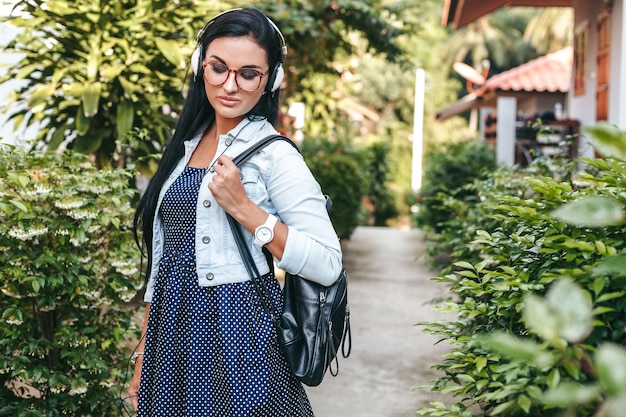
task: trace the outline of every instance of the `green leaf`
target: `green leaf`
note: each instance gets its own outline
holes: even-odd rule
[[[594,280],[593,284],[593,288],[594,294],[599,295],[602,291],[604,288],[606,284],[606,279],[604,278],[598,278]],[[624,257],[624,267],[626,267],[626,257]]]
[[[609,395],[626,395],[626,350],[621,346],[610,343],[604,343],[598,349],[595,355],[598,378],[601,385],[605,388]]]
[[[84,116],[91,117],[95,116],[98,112],[98,108],[101,92],[102,87],[101,83],[98,82],[90,83],[89,82],[85,84],[85,91],[81,99],[82,100]]]
[[[26,187],[30,181],[28,176],[20,173],[13,172],[9,172],[8,171],[7,176],[16,183],[22,188]]]
[[[486,367],[487,363],[487,358],[484,356],[480,356],[475,359],[476,367],[477,372],[480,372]]]
[[[155,41],[157,47],[167,60],[175,66],[181,68],[185,68],[185,60],[179,45],[175,40],[169,40],[161,38],[156,38]]]
[[[32,108],[45,101],[53,95],[55,88],[55,86],[51,84],[42,84],[35,87],[28,100],[28,107],[32,109]]]
[[[88,133],[92,119],[86,116],[83,109],[80,105],[77,109],[76,121],[76,125],[77,133],[82,136]]]
[[[592,126],[586,127],[583,130],[591,135],[590,141],[595,148],[602,154],[606,156],[611,156],[622,159],[626,159],[626,132],[622,132],[618,127],[612,124],[600,122]]]
[[[604,258],[600,264],[594,268],[594,272],[602,274],[606,273],[624,275],[626,272],[626,255],[619,255],[615,256]]]
[[[621,291],[618,292],[606,293],[597,298],[596,303],[599,303],[615,299],[620,299],[625,296],[625,292]]]
[[[116,122],[116,126],[118,138],[124,137],[131,130],[133,126],[134,118],[134,106],[132,102],[128,100],[124,99],[117,106]]]
[[[497,415],[505,411],[511,407],[515,402],[511,400],[500,404],[494,408],[491,414],[493,415]]]
[[[458,261],[460,262],[455,262],[454,265],[460,268],[473,270],[475,269],[473,265],[468,262],[464,261]]]
[[[547,380],[547,384],[549,388],[554,388],[558,386],[560,382],[561,378],[560,377],[560,372],[558,368],[553,368],[548,375]]]
[[[63,127],[60,127],[55,129],[50,140],[47,145],[48,150],[56,150],[63,141],[65,138],[65,131]]]
[[[612,198],[601,196],[586,196],[563,206],[553,211],[551,215],[556,218],[574,226],[595,227],[603,227],[620,224],[624,219],[624,214],[622,205],[619,202]]]
[[[601,392],[600,386],[594,385],[586,386],[570,381],[566,381],[556,387],[556,388],[548,390],[544,395],[542,400],[546,404],[552,406],[569,407],[581,404],[585,404],[599,399]]]
[[[582,341],[590,334],[593,329],[592,321],[593,317],[592,311],[593,307],[589,294],[569,279],[561,279],[553,284],[547,294],[546,299],[549,305],[551,314],[554,315],[558,322],[558,332],[560,336],[569,341],[574,343]]]
[[[527,328],[533,333],[537,334],[541,338],[546,341],[551,341],[557,338],[559,333],[558,327],[559,327],[558,319],[551,313],[550,308],[547,302],[534,294],[528,294],[524,299],[523,318]]]
[[[520,395],[517,400],[518,405],[524,412],[528,414],[532,405],[532,403],[531,399],[524,395]]]
[[[21,201],[17,200],[10,200],[9,203],[13,205],[23,212],[26,213],[28,213],[29,209],[27,205]]]
[[[103,136],[101,135],[92,135],[80,136],[74,139],[72,143],[73,149],[81,153],[86,154],[90,154],[96,151],[100,146],[103,140]]]
[[[508,357],[514,360],[518,360],[524,363],[531,363],[541,367],[551,365],[555,360],[552,354],[541,345],[534,342],[528,339],[522,339],[500,331],[498,331],[488,336],[482,336],[478,338],[479,342],[490,348],[491,350]]]

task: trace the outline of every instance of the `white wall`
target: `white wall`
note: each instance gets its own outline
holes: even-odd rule
[[[609,122],[615,124],[622,130],[626,130],[626,80],[625,76],[626,72],[626,29],[624,26],[626,23],[626,8],[624,4],[624,0],[618,0],[614,2],[611,25],[612,26],[611,41],[611,63],[609,109]]]
[[[17,132],[13,132],[13,123],[6,120],[7,116],[4,112],[8,105],[6,98],[10,91],[14,90],[20,86],[19,81],[9,81],[0,85],[0,142],[18,145],[23,144],[26,140],[33,139],[36,135],[37,126],[33,126],[28,129],[21,129]],[[5,46],[18,34],[18,29],[6,23],[0,23],[0,61],[3,64],[12,64],[19,61],[19,55],[14,54],[10,54],[4,51]],[[0,15],[4,16],[8,16],[11,10],[11,5],[6,5],[3,1],[0,5]],[[0,68],[0,74],[4,74],[6,70]]]
[[[604,1],[574,0],[575,18],[575,28],[586,23],[588,28],[587,51],[587,63],[585,83],[585,95],[575,96],[573,85],[574,77],[572,77],[572,85],[570,89],[568,108],[571,119],[579,120],[581,127],[593,125],[596,121],[596,101],[597,79],[597,58],[598,44],[597,21],[599,13],[604,7]],[[594,157],[594,151],[582,136],[579,145],[579,155],[587,157]]]

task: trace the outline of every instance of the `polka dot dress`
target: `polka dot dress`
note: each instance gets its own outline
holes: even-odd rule
[[[165,230],[165,243],[148,320],[137,415],[143,417],[312,417],[313,413],[301,383],[293,377],[280,351],[271,321],[262,308],[251,281],[204,288],[199,286],[195,269],[194,234],[198,192],[205,169],[187,167],[166,193],[160,210]],[[281,301],[279,283],[271,276],[265,276],[266,283],[277,302]]]

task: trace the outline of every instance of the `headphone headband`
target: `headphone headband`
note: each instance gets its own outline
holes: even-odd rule
[[[244,9],[241,8],[234,8],[222,12],[218,14],[208,21],[202,28],[198,33],[196,39],[196,44],[200,43],[201,38],[209,26],[217,19],[223,15],[235,11],[239,11]],[[285,39],[282,33],[278,27],[269,17],[265,16],[270,25],[271,25],[280,39],[281,45],[280,50],[281,48],[282,57],[285,58],[288,52]]]

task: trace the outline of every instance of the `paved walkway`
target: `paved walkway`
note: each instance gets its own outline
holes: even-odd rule
[[[424,240],[421,231],[373,227],[358,227],[344,248],[344,263],[348,272],[353,346],[351,356],[347,359],[340,358],[340,373],[335,379],[329,373],[320,386],[306,389],[317,417],[402,417],[415,416],[416,410],[425,405],[431,400],[440,398],[424,389],[414,390],[418,386],[427,384],[436,375],[429,367],[439,362],[447,346],[434,344],[437,338],[423,332],[421,326],[415,326],[416,322],[437,320],[442,318],[432,311],[432,299],[445,297],[445,287],[428,279],[435,275],[418,259],[424,254]]]

